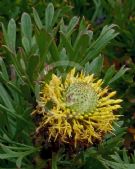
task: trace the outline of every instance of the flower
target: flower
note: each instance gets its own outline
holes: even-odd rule
[[[117,120],[119,116],[114,114],[114,111],[122,107],[118,104],[123,101],[120,99],[112,99],[112,97],[116,95],[115,91],[109,93],[109,87],[102,88],[103,80],[97,80],[92,73],[92,75],[86,75],[83,72],[76,74],[74,67],[67,75],[65,79],[64,79],[53,74],[52,78],[48,84],[44,83],[42,89],[40,93],[40,98],[38,102],[37,108],[33,111],[32,115],[36,116],[37,115],[41,115],[41,119],[38,125],[36,132],[38,132],[43,129],[48,136],[48,142],[52,141],[56,142],[59,141],[63,143],[72,144],[76,147],[81,144],[87,144],[85,145],[93,144],[95,140],[101,140],[105,133],[113,131],[112,125],[113,121]]]

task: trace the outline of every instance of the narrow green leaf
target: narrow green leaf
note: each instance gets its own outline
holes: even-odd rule
[[[103,160],[101,161],[105,164],[104,165],[110,168],[111,167],[113,169],[134,169],[135,168],[135,164],[128,164],[126,163],[122,164],[124,163],[119,163],[107,160]]]
[[[6,154],[2,153],[1,155],[0,153],[0,159],[6,159],[15,157],[19,154],[15,155],[17,154],[12,155],[14,154]]]
[[[29,41],[31,41],[32,35],[32,27],[31,18],[29,14],[25,13],[23,13],[21,19],[21,29],[22,35],[26,37],[26,39],[27,37]]]
[[[21,168],[23,158],[25,157],[23,156],[19,156],[17,160],[16,161],[16,166],[19,168]]]
[[[123,159],[125,163],[130,163],[129,157],[128,157],[126,149],[123,149]]]
[[[109,84],[108,83],[111,79],[112,77],[115,73],[115,68],[113,64],[106,72],[104,77],[103,80],[105,84]]]
[[[40,63],[40,59],[39,55],[31,55],[28,61],[28,64],[27,69],[30,79],[33,80],[37,79],[38,72],[39,74],[40,72],[39,67],[38,67]],[[33,76],[36,75],[36,77]]]
[[[35,85],[35,89],[34,92],[37,100],[39,100],[40,96],[40,92],[41,88],[40,90],[40,84],[36,83]]]
[[[60,61],[63,61],[68,60],[68,56],[67,56],[65,48],[63,48],[60,53],[59,57]]]
[[[74,55],[73,60],[78,62],[80,59],[81,57],[82,59],[85,54],[86,50],[89,45],[89,38],[88,34],[82,34],[77,40],[74,47]]]
[[[8,45],[13,52],[15,52],[16,38],[16,24],[14,20],[15,19],[11,19],[8,24],[7,36],[8,38]]]
[[[117,152],[115,152],[115,155],[111,155],[111,157],[114,161],[119,163],[123,163],[123,161]]]
[[[87,32],[89,37],[89,45],[91,45],[92,41],[91,43],[93,36],[93,31],[88,30]]]
[[[24,48],[26,53],[29,54],[29,53],[31,49],[30,42],[26,36],[22,37],[22,44]]]
[[[79,25],[79,32],[82,32],[87,30],[85,18],[83,16],[82,18]]]
[[[9,155],[13,155],[13,157],[16,153],[9,148],[9,147],[4,145],[0,143],[0,147],[1,147],[3,151]]]
[[[90,63],[91,64],[87,63],[85,69],[87,73],[92,73],[96,75],[99,75],[101,73],[103,62],[103,58],[101,55],[97,57]]]
[[[52,169],[58,169],[57,165],[58,161],[58,159],[57,154],[53,153],[52,156]]]
[[[39,48],[39,50],[41,57],[42,57],[47,50],[49,45],[49,43],[51,40],[51,38],[49,34],[48,35],[48,31],[47,33],[43,28],[41,31],[36,34],[36,38],[37,44]]]
[[[122,66],[121,68],[115,75],[108,83],[109,84],[113,83],[115,81],[124,75],[125,73],[125,72],[129,69],[124,67],[126,66]]]
[[[63,17],[60,21],[60,32],[61,32],[66,35],[67,27],[64,23]]]
[[[1,56],[0,59],[0,63],[1,71],[3,72],[1,72],[4,78],[4,79],[8,81],[9,79],[9,78],[6,66]]]
[[[58,22],[58,21],[57,21],[60,15],[61,11],[61,9],[60,9],[56,11],[54,17],[53,16],[52,26],[56,25],[54,24]],[[59,24],[60,23],[58,23],[58,24]]]
[[[6,111],[9,117],[10,116],[14,118],[17,118],[21,120],[30,125],[32,125],[28,122],[30,121],[28,121],[20,115],[18,114],[14,111],[6,107],[1,104],[0,103],[0,108],[2,111]]]
[[[24,73],[24,69],[23,71],[22,66],[20,60],[21,60],[19,56],[18,58],[18,55],[16,55],[11,51],[13,50],[9,50],[11,49],[7,46],[3,45],[8,52],[12,54],[13,55],[9,55],[11,59],[17,73],[17,74],[22,81],[23,81],[22,74]]]
[[[52,42],[52,38],[50,34],[44,29],[41,30],[41,31],[36,34],[36,39],[40,54],[40,67],[41,71],[44,66],[45,64],[45,62],[47,59],[47,54],[50,46]]]
[[[79,18],[75,16],[70,20],[68,27],[67,25],[66,37],[70,37],[70,36],[74,30],[75,26],[78,24],[79,20]]]
[[[72,47],[70,42],[66,36],[61,32],[60,31],[61,35],[61,43],[66,50],[67,51],[67,55],[68,55],[70,59],[73,59],[74,55],[74,52],[73,47]]]
[[[36,10],[35,9],[34,7],[33,9],[33,13],[34,19],[36,24],[39,29],[42,29],[43,27],[42,23]]]
[[[39,51],[41,56],[45,55],[46,50],[47,51],[51,41],[51,37],[48,32],[44,29],[42,29],[37,35],[36,33],[36,38],[37,44],[39,48]]]
[[[100,35],[97,39],[97,40],[93,42],[87,51],[87,53],[86,57],[82,59],[81,64],[84,64],[93,59],[100,54],[101,50],[113,39],[118,35],[113,28],[116,25],[112,25],[108,26],[105,26],[102,31]]]
[[[2,22],[2,29],[4,37],[4,39],[6,43],[7,45],[8,43],[8,36],[4,25],[3,24]]]
[[[0,94],[0,98],[3,100],[4,104],[5,106],[6,104],[6,108],[7,107],[12,111],[14,112],[14,108],[11,102],[11,99],[9,95],[1,83],[0,84],[0,92],[1,90]]]
[[[19,95],[23,96],[23,94],[20,88],[18,87],[16,87],[18,86],[12,83],[14,82],[9,81],[7,84],[9,88],[13,90],[13,91],[18,93]]]
[[[52,23],[54,15],[54,7],[52,3],[49,3],[46,9],[45,14],[45,25],[47,30],[48,30],[52,27]]]
[[[49,49],[50,49],[50,51],[52,58],[54,61],[58,61],[59,59],[59,53],[58,49],[54,40],[52,40],[52,42]]]
[[[88,157],[90,158],[87,158],[84,166],[84,169],[100,169],[98,168],[102,169],[106,169],[106,167],[100,162],[101,161],[97,159],[99,158]],[[94,160],[94,164],[93,162]]]

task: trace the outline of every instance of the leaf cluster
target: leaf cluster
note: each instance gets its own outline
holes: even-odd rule
[[[7,167],[16,168],[14,167],[32,168],[38,166],[37,168],[41,168],[40,163],[39,165],[41,159],[35,162],[39,155],[39,152],[43,147],[35,147],[32,141],[32,134],[35,129],[35,126],[30,115],[36,104],[36,99],[38,99],[41,83],[42,81],[48,82],[53,72],[63,77],[72,67],[76,67],[77,71],[83,70],[87,73],[93,73],[98,78],[103,77],[105,85],[109,85],[115,88],[115,85],[119,78],[123,77],[123,76],[128,69],[123,66],[117,71],[113,65],[104,72],[104,58],[103,51],[105,48],[118,34],[115,30],[116,25],[113,24],[104,26],[100,33],[95,37],[92,30],[90,28],[86,23],[84,18],[81,19],[74,15],[69,22],[65,22],[64,18],[60,18],[61,14],[59,10],[55,11],[53,4],[49,3],[44,13],[44,17],[42,19],[35,8],[33,8],[32,18],[28,13],[24,12],[21,17],[20,27],[20,31],[17,31],[18,26],[13,18],[8,23],[7,27],[2,23],[2,28],[4,36],[3,55],[0,59],[0,119],[0,167]],[[116,138],[109,134],[102,144],[93,146],[90,150],[82,151],[73,158],[73,160],[69,159],[68,153],[63,155],[63,153],[57,154],[52,153],[52,168],[56,169],[57,165],[62,168],[63,166],[66,168],[73,166],[75,168],[88,168],[92,165],[88,162],[94,159],[98,161],[98,166],[105,161],[107,167],[107,160],[109,160],[109,155],[114,154],[114,153],[118,144],[117,150],[120,145],[125,130],[116,128]]]

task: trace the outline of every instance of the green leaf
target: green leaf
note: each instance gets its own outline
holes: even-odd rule
[[[63,48],[60,53],[59,58],[60,56],[60,61],[63,61],[68,60],[68,56],[67,56],[65,48]]]
[[[65,48],[63,48],[60,52],[59,57],[59,61],[54,64],[55,67],[59,67],[59,71],[61,72],[65,72],[68,66],[70,65],[71,67],[71,62],[69,62],[69,59],[66,52]]]
[[[33,9],[33,14],[35,22],[38,28],[41,30],[43,27],[42,23],[36,10],[35,9],[34,7]]]
[[[43,56],[44,56],[48,49],[50,45],[51,39],[52,41],[51,37],[48,32],[44,29],[43,29],[38,33],[36,34],[36,38],[37,44],[39,48],[40,55]]]
[[[129,161],[130,161],[128,156],[127,153],[126,149],[123,149],[123,159],[125,163],[129,163]]]
[[[0,56],[0,63],[1,71],[3,72],[1,72],[4,79],[7,81],[9,80],[9,78],[6,66],[2,58]]]
[[[41,70],[42,70],[45,64],[45,62],[47,59],[47,54],[49,50],[49,48],[52,42],[52,38],[50,34],[44,29],[43,29],[36,34],[36,39],[39,50],[40,56],[40,66],[39,66]]]
[[[73,60],[74,55],[74,52],[73,47],[72,47],[70,42],[65,35],[61,32],[60,31],[61,35],[61,45],[64,46],[65,50],[66,48],[67,54],[71,60],[72,58]]]
[[[82,59],[81,64],[87,63],[89,61],[93,59],[100,54],[101,50],[113,39],[119,34],[117,33],[116,33],[114,29],[113,29],[115,25],[111,24],[113,25],[107,26],[108,25],[104,26],[104,27],[100,35],[97,39],[97,40],[92,43],[89,48],[88,48],[86,57]]]
[[[57,164],[59,160],[58,158],[58,154],[52,153],[52,169],[58,169]]]
[[[5,154],[5,157],[3,153],[3,157],[0,157],[2,159],[8,158],[9,157],[17,155],[16,154],[16,153],[12,151],[9,147],[2,144],[0,144],[0,146],[4,152],[8,154],[7,155]]]
[[[67,28],[65,24],[64,23],[63,17],[60,22],[60,32],[61,32],[66,35],[66,32]]]
[[[55,42],[54,39],[53,39],[49,49],[52,57],[53,61],[58,61],[59,59],[59,52]]]
[[[26,36],[22,37],[22,44],[24,48],[26,53],[29,54],[29,53],[31,49],[30,42]]]
[[[60,15],[61,11],[61,9],[60,9],[56,11],[54,17],[53,16],[52,26],[56,25],[54,24],[58,22],[58,19]],[[59,22],[58,25],[60,24]]]
[[[82,59],[85,54],[86,50],[89,45],[89,35],[86,33],[83,34],[81,34],[77,40],[74,46],[74,53],[73,60],[79,62],[77,61],[81,60],[81,57]]]
[[[119,163],[123,163],[123,161],[117,152],[115,152],[115,155],[111,155],[111,157],[114,161]]]
[[[40,59],[39,55],[31,55],[28,62],[28,68],[27,66],[29,76],[31,80],[33,80],[37,79],[37,76],[39,72],[40,72],[39,67],[38,67],[40,63]],[[35,74],[36,76],[34,76]]]
[[[40,96],[40,92],[41,88],[40,90],[40,84],[36,83],[35,86],[35,90],[34,91],[36,99],[39,100]]]
[[[6,108],[7,107],[12,111],[14,112],[15,111],[13,106],[11,102],[11,99],[9,95],[1,83],[0,84],[0,92],[1,90],[0,94],[0,98],[3,100],[4,104],[5,106],[6,104]]]
[[[135,168],[135,164],[134,164],[120,163],[112,161],[106,160],[102,160],[102,162],[105,166],[110,168],[111,167],[113,169],[134,169]]]
[[[75,16],[70,20],[68,27],[67,25],[66,36],[66,37],[70,37],[70,36],[74,30],[75,26],[78,24],[79,20],[79,18]]]
[[[3,24],[2,22],[2,29],[4,37],[4,39],[6,43],[7,45],[8,43],[8,36],[4,25]]]
[[[14,82],[9,81],[7,84],[9,88],[13,90],[13,91],[18,93],[19,95],[23,96],[23,94],[20,88],[15,84],[12,83]]]
[[[8,38],[8,45],[10,49],[14,52],[15,52],[16,38],[16,24],[14,20],[15,19],[11,19],[8,24],[7,36]]]
[[[97,159],[99,158],[97,158],[90,157],[86,159],[86,162],[83,168],[86,169],[106,169],[106,167],[100,162],[101,161]]]
[[[115,68],[113,64],[106,72],[104,77],[103,80],[105,84],[109,84],[108,83],[111,79],[112,77],[115,73]]]
[[[7,146],[3,144],[0,144],[0,146],[4,153],[1,153],[0,151],[0,159],[12,159],[16,158],[16,163],[17,167],[18,167],[20,168],[22,164],[22,161],[25,157],[38,151],[38,149],[31,146],[29,146],[29,148],[22,144],[19,145],[21,146],[17,145],[16,146],[16,147],[11,146]]]
[[[25,13],[23,13],[21,19],[21,29],[22,35],[26,37],[26,39],[27,37],[30,42],[31,42],[32,34],[32,29],[31,16],[30,18],[29,14]]]
[[[89,45],[91,45],[92,41],[91,43],[93,36],[93,32],[89,30],[88,29],[87,33],[89,37]]]
[[[45,25],[47,30],[50,31],[48,30],[52,27],[52,23],[54,15],[54,7],[52,3],[49,3],[46,9],[45,14]]]
[[[18,157],[18,159],[16,161],[16,166],[19,168],[21,168],[23,158],[25,157],[23,156],[22,156]]]
[[[120,122],[114,123],[113,127],[115,132],[114,133],[114,134],[106,134],[105,138],[102,143],[101,142],[98,146],[98,154],[102,154],[100,155],[105,156],[112,154],[117,151],[119,147],[122,146],[123,142],[123,136],[124,136],[126,132],[126,128],[121,126],[123,126],[123,121],[118,121]],[[115,136],[113,135],[115,134]]]
[[[101,55],[97,57],[90,63],[87,63],[85,66],[85,70],[87,73],[96,74],[94,75],[99,75],[101,73],[103,62],[103,58]]]
[[[17,118],[30,125],[31,125],[25,118],[18,114],[14,111],[6,107],[1,104],[0,105],[0,109],[3,111],[7,112],[8,116],[10,117],[11,116],[13,118]]]
[[[79,27],[79,32],[86,31],[87,30],[86,23],[84,16],[83,16],[80,22]]]
[[[111,84],[124,75],[125,73],[125,72],[129,69],[124,67],[126,66],[122,66],[121,68],[115,75],[108,83],[109,84]]]

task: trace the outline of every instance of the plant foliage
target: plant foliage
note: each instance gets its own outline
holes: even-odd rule
[[[3,168],[44,168],[50,165],[50,159],[52,162],[52,169],[63,168],[67,169],[72,167],[78,169],[95,169],[99,168],[106,169],[113,168],[124,169],[134,169],[135,158],[134,155],[130,158],[125,150],[119,150],[123,145],[123,137],[125,133],[123,122],[118,122],[121,127],[117,127],[114,123],[115,133],[116,137],[109,133],[105,138],[102,143],[93,146],[85,150],[81,150],[79,154],[73,155],[72,160],[68,155],[68,151],[66,155],[62,148],[58,153],[51,152],[52,157],[46,158],[42,154],[42,147],[35,146],[33,142],[33,133],[36,127],[32,119],[31,114],[36,105],[36,99],[38,99],[41,83],[44,79],[47,83],[50,79],[52,73],[63,76],[74,66],[78,71],[83,70],[88,74],[94,73],[96,77],[102,77],[104,81],[104,85],[108,85],[116,90],[118,81],[118,79],[122,79],[129,70],[123,65],[118,71],[114,64],[108,68],[104,67],[104,54],[109,43],[112,45],[111,41],[120,37],[116,31],[116,25],[114,25],[119,23],[105,25],[100,32],[94,32],[89,24],[88,25],[84,17],[80,18],[76,16],[73,16],[69,19],[60,16],[64,13],[58,9],[56,10],[53,4],[49,3],[46,8],[44,14],[39,12],[34,8],[32,14],[24,12],[21,16],[19,25],[15,18],[10,19],[6,27],[2,22],[2,28],[4,39],[2,51],[2,55],[0,58],[0,135],[0,167]],[[92,19],[93,23],[98,16],[100,9],[101,1],[94,0],[94,2],[96,9]],[[87,1],[74,1],[77,6]],[[115,1],[109,4],[114,10]],[[127,36],[131,36],[129,34],[123,31]],[[122,97],[121,92],[119,95]],[[56,4],[59,4],[58,0]]]

